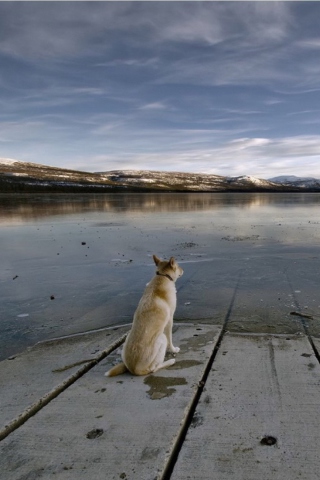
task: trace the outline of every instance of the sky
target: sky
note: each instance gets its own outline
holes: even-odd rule
[[[0,157],[92,172],[121,169],[193,172],[231,176],[250,175],[262,178],[289,175],[320,177],[320,2],[233,1],[127,2],[92,1],[88,2],[1,1],[0,10]]]

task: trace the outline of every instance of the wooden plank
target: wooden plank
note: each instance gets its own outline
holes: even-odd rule
[[[182,348],[176,358],[176,364],[153,375],[139,377],[126,374],[108,379],[104,375],[116,357],[114,353],[87,373],[27,422],[0,443],[0,470],[6,480],[17,480],[23,478],[51,479],[55,478],[64,479],[116,480],[123,479],[150,480],[156,478],[164,466],[171,447],[183,422],[219,335],[220,328],[212,326],[179,325],[175,330],[173,336],[174,344]]]
[[[320,468],[320,430],[319,426],[320,404],[320,367],[306,336],[247,336],[232,334],[225,336],[210,373],[191,425],[181,450],[171,480],[255,480],[259,479],[270,480],[318,480]],[[272,437],[276,440],[272,446]]]
[[[47,394],[53,390],[57,389],[69,378],[99,357],[103,351],[115,342],[129,330],[129,326],[112,329],[105,329],[100,331],[77,335],[39,343],[33,347],[14,357],[0,362],[0,389],[1,393],[0,416],[0,434],[6,431],[6,426],[15,420]]]

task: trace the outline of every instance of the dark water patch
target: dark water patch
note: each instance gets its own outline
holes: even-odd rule
[[[204,423],[204,419],[202,415],[198,412],[196,411],[192,419],[191,424],[190,423],[191,428],[195,428],[202,425]]]
[[[190,349],[195,350],[202,348],[210,342],[213,342],[216,332],[212,331],[203,334],[198,331],[197,332],[193,334],[193,336],[188,338],[182,339],[182,343],[180,344],[181,349],[182,354]]]
[[[90,439],[94,439],[100,437],[103,433],[104,432],[103,429],[102,429],[97,428],[90,431],[86,434],[86,438]]]
[[[176,363],[170,368],[174,370],[177,369],[181,369],[190,368],[194,366],[201,365],[203,362],[198,361],[194,360],[179,360],[181,361],[176,361]]]
[[[151,388],[146,392],[152,400],[159,400],[166,397],[170,396],[177,391],[173,387],[181,385],[185,385],[188,383],[184,377],[162,377],[150,375],[144,379],[144,383]]]
[[[146,447],[142,452],[141,456],[141,460],[144,461],[152,460],[157,458],[157,457],[161,451],[161,449],[160,448]]]
[[[229,236],[222,237],[222,241],[223,240],[234,242],[237,242],[254,240],[258,240],[260,237],[259,235],[241,236],[233,236],[227,235]]]
[[[316,364],[315,364],[311,362],[310,362],[307,366],[309,370],[313,370],[316,366]]]
[[[91,227],[122,227],[127,225],[125,223],[115,222],[99,222],[91,225]]]

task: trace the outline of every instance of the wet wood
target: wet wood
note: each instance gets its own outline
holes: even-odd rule
[[[130,327],[122,327],[118,329],[108,329],[39,343],[21,354],[7,360],[0,362],[0,389],[1,393],[0,414],[0,434],[6,431],[6,427],[11,424],[31,410],[44,398],[53,394],[54,390],[61,389],[69,380],[77,377],[78,371],[82,372],[86,366],[100,358],[104,351],[121,337],[125,335]],[[79,364],[84,366],[79,368]]]
[[[172,480],[260,480],[318,480],[320,468],[320,432],[318,421],[320,410],[319,394],[320,376],[320,366],[306,336],[268,336],[254,335],[225,335],[207,382],[173,472]]]
[[[139,377],[126,374],[117,377],[107,378],[103,375],[119,358],[119,354],[114,353],[98,364],[0,443],[0,469],[6,480],[18,480],[29,478],[72,480],[100,480],[104,479],[113,480],[125,479],[136,480],[148,480],[155,479],[163,469],[198,388],[198,384],[215,347],[221,328],[216,326],[187,324],[175,326],[173,336],[175,345],[182,348],[176,357],[176,363],[168,369],[161,370],[152,375]]]

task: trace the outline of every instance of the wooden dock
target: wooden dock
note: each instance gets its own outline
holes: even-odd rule
[[[169,480],[259,480],[318,480],[320,469],[320,367],[319,362],[320,340],[303,332],[293,335],[245,334],[227,332],[226,327],[201,324],[177,324],[174,331],[174,343],[181,348],[172,367],[145,377],[135,377],[129,374],[107,379],[104,374],[119,358],[119,348],[129,327],[106,329],[40,343],[14,358],[0,362],[1,403],[0,408],[0,480],[15,480],[57,479],[66,480]]]

